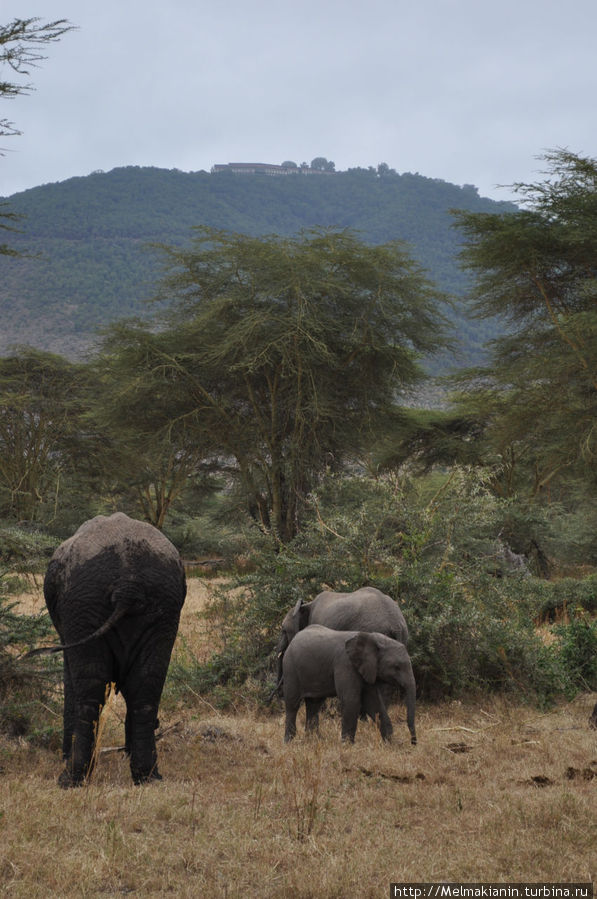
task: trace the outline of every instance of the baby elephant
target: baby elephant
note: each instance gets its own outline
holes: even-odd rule
[[[381,735],[384,740],[389,740],[393,730],[379,688],[383,683],[404,688],[408,724],[412,745],[416,744],[415,719],[415,697],[416,687],[410,659],[405,646],[396,640],[377,632],[338,631],[319,625],[310,625],[296,635],[286,651],[283,661],[284,695],[286,710],[285,742],[292,740],[296,734],[296,716],[303,698],[306,706],[306,732],[316,730],[318,726],[318,712],[327,697],[338,696],[341,705],[342,725],[342,740],[353,742],[361,710],[378,722]]]

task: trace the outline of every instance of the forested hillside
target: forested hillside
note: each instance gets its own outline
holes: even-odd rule
[[[203,225],[252,235],[269,234],[291,235],[315,225],[355,229],[367,242],[380,243],[397,238],[409,242],[412,253],[441,288],[460,297],[466,292],[466,277],[458,266],[459,236],[453,227],[451,208],[480,212],[496,212],[515,207],[480,197],[472,185],[462,187],[417,175],[359,169],[323,177],[272,177],[244,174],[171,171],[153,168],[126,167],[38,187],[8,198],[9,208],[23,217],[19,224],[20,233],[9,235],[11,246],[28,254],[25,258],[0,257],[0,312],[3,323],[0,352],[5,353],[11,344],[25,343],[72,357],[81,356],[93,340],[96,329],[120,317],[145,314],[146,300],[153,295],[159,262],[151,243],[186,244],[194,226]],[[457,354],[458,362],[477,360],[489,326],[469,319],[462,305],[455,311],[457,338],[463,343]]]

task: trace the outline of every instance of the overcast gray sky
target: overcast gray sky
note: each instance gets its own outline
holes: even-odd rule
[[[0,159],[0,195],[7,196],[30,187],[126,165],[145,165],[194,171],[231,161],[300,163],[321,155],[334,161],[338,170],[386,162],[400,173],[407,171],[460,184],[474,183],[483,195],[507,200],[511,193],[496,186],[539,179],[542,166],[537,158],[544,150],[562,147],[592,157],[597,155],[597,0],[367,0],[187,0],[1,0],[0,23],[17,17],[66,18],[80,28],[47,49],[47,59],[30,76],[36,92],[1,104],[0,117],[11,119],[24,134],[2,141],[7,152]]]

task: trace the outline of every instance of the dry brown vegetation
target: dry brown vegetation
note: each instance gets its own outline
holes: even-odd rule
[[[397,726],[393,745],[382,745],[374,726],[360,724],[353,748],[341,745],[338,720],[325,716],[320,739],[299,739],[285,747],[281,706],[268,713],[244,709],[224,716],[199,697],[184,707],[166,695],[161,711],[162,733],[159,750],[163,783],[133,787],[126,761],[118,751],[103,752],[90,785],[63,793],[55,782],[62,765],[57,751],[6,740],[0,743],[0,894],[17,897],[119,895],[202,897],[387,897],[391,881],[592,881],[597,872],[597,733],[586,724],[596,696],[585,696],[545,713],[498,699],[469,704],[455,702],[419,708],[417,726],[419,745],[411,748],[401,707],[391,711]],[[193,578],[180,629],[188,644],[202,652],[203,629],[197,614],[205,596],[205,586]],[[109,701],[100,735],[105,750],[121,744],[123,709],[118,696]],[[22,607],[30,612],[44,605],[34,589]]]

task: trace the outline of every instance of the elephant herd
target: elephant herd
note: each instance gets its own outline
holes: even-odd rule
[[[306,707],[306,726],[309,731],[317,728],[319,709],[327,697],[337,696],[340,701],[342,720],[342,739],[353,741],[359,716],[367,715],[378,722],[382,738],[390,739],[392,726],[386,711],[387,700],[395,687],[404,691],[411,742],[416,743],[415,720],[415,681],[406,645],[408,638],[408,629],[401,611],[390,597],[371,587],[365,587],[352,593],[321,592],[310,604],[299,601],[283,620],[281,636],[276,649],[278,657],[278,684],[283,690],[286,712],[285,741],[291,740],[296,732],[296,715],[303,699]]]
[[[90,519],[56,549],[44,579],[44,597],[61,643],[32,653],[64,651],[64,697],[63,770],[58,781],[63,788],[83,784],[93,768],[95,731],[108,684],[114,683],[126,702],[125,744],[135,785],[161,779],[157,765],[155,730],[158,725],[158,708],[186,594],[185,572],[177,550],[160,531],[150,525],[119,513]],[[407,648],[408,628],[396,602],[373,587],[365,587],[351,594],[324,592],[308,603],[300,601],[284,618],[277,648],[278,674],[277,692],[282,692],[286,708],[285,741],[296,735],[296,715],[304,700],[307,732],[318,729],[318,712],[328,696],[340,699],[342,739],[353,742],[359,716],[377,720],[382,739],[389,739],[393,731],[386,706],[396,687],[404,692],[411,742],[415,745],[415,682]]]

